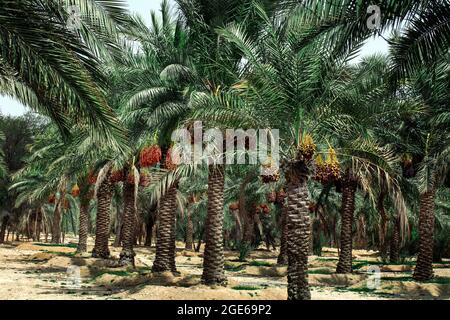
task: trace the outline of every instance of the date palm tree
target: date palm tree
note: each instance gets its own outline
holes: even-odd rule
[[[379,193],[389,193],[393,203],[400,216],[403,225],[406,221],[406,209],[400,186],[401,174],[397,163],[398,159],[390,146],[383,147],[378,136],[382,124],[388,121],[394,121],[398,118],[397,114],[401,112],[415,112],[414,108],[398,104],[395,98],[390,92],[386,72],[388,68],[388,60],[380,55],[366,58],[356,67],[345,67],[339,71],[346,75],[347,79],[341,82],[334,93],[335,98],[329,106],[337,113],[329,118],[323,128],[332,133],[329,141],[337,148],[337,152],[341,159],[341,164],[342,177],[339,182],[342,189],[340,252],[337,273],[352,273],[352,232],[355,207],[355,196],[359,188],[368,195],[371,199],[375,198],[374,194],[377,186],[384,186]],[[372,101],[377,101],[376,106]],[[358,137],[352,139],[348,137]]]
[[[122,220],[123,225],[122,230],[121,237],[123,245],[120,255],[119,263],[122,265],[130,265],[134,267],[135,263],[134,259],[135,253],[133,249],[135,241],[135,234],[137,210],[137,195],[139,183],[139,173],[134,164],[129,169],[125,171],[125,175],[126,179],[123,183],[123,194],[124,210]],[[132,178],[132,181],[128,178]]]
[[[125,11],[122,3],[115,1],[85,1],[65,2],[66,5],[73,4],[80,6],[82,15],[90,17],[91,21],[82,20],[81,28],[79,33],[69,30],[67,24],[69,17],[66,6],[57,1],[28,1],[3,1],[0,11],[0,21],[1,29],[0,44],[5,48],[0,55],[0,92],[16,98],[24,104],[50,117],[59,128],[63,135],[68,136],[75,123],[86,125],[92,137],[117,147],[117,141],[123,140],[124,132],[120,127],[114,114],[108,105],[103,92],[105,81],[98,57],[107,55],[103,49],[103,55],[96,55],[101,47],[114,47],[110,36],[113,32],[111,27],[124,17]]]
[[[449,147],[448,124],[449,115],[447,105],[448,97],[447,85],[449,80],[448,70],[448,53],[431,66],[424,66],[413,75],[405,80],[401,97],[410,102],[420,105],[426,111],[422,117],[415,117],[411,115],[405,118],[397,129],[396,136],[401,142],[399,149],[400,153],[411,155],[413,172],[410,176],[416,186],[419,199],[419,252],[416,267],[414,273],[414,279],[425,282],[433,277],[433,240],[435,225],[435,207],[436,191],[441,187],[448,172]]]
[[[80,200],[79,223],[79,228],[78,232],[79,234],[79,238],[76,252],[79,254],[87,253],[87,243],[88,235],[89,221],[90,213],[89,215],[90,204],[90,200],[89,194],[90,188],[85,175],[84,179],[79,179],[78,183],[80,186],[80,194],[79,196]]]
[[[92,252],[92,257],[107,259],[110,255],[109,244],[110,218],[111,204],[113,192],[113,186],[110,179],[112,165],[109,161],[99,172],[96,184],[95,191],[97,203],[96,231],[94,248]]]
[[[175,254],[175,231],[176,211],[177,205],[176,201],[177,193],[177,184],[173,183],[166,192],[164,196],[161,197],[158,214],[159,225],[157,231],[156,256],[153,264],[152,271],[157,272],[171,271],[176,273]]]

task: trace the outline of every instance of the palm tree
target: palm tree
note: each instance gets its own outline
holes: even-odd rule
[[[380,8],[381,18],[380,25],[373,28],[368,28],[368,23],[375,12],[367,12],[375,4],[369,0],[325,0],[319,2],[310,0],[292,4],[298,9],[302,21],[312,21],[316,27],[306,29],[304,42],[309,41],[318,37],[321,42],[328,43],[338,57],[352,52],[359,44],[362,39],[366,39],[371,36],[379,36],[383,37],[382,33],[393,28],[401,31],[394,39],[387,40],[392,49],[392,63],[391,74],[396,80],[400,80],[406,76],[410,76],[423,65],[430,65],[437,59],[447,52],[450,40],[449,36],[450,24],[449,18],[450,8],[448,0],[423,0],[419,1],[411,0],[400,1],[392,0],[381,0],[376,5]],[[337,32],[341,36],[336,36]]]
[[[98,176],[96,185],[97,205],[96,231],[94,248],[91,256],[105,259],[109,257],[110,253],[109,248],[109,232],[111,203],[113,188],[110,177],[112,167],[110,163],[107,163],[100,171]]]
[[[170,9],[168,1],[162,1],[161,6],[161,20],[152,12],[152,25],[149,29],[139,17],[133,17],[131,27],[126,33],[128,37],[139,41],[142,51],[129,57],[131,62],[123,68],[117,68],[128,84],[122,116],[124,124],[128,127],[138,149],[145,146],[149,139],[149,133],[157,135],[159,146],[168,147],[171,133],[177,126],[180,119],[184,117],[189,109],[184,91],[191,79],[191,72],[187,66],[188,62],[185,44],[185,32],[180,23],[170,18]],[[164,185],[154,202],[162,201],[158,208],[159,229],[158,227],[156,256],[153,271],[162,271],[171,270],[175,272],[175,216],[176,204],[174,200],[176,196],[176,181],[169,179],[169,185]],[[165,169],[160,171],[164,174],[167,173]]]
[[[159,225],[157,231],[156,255],[152,270],[154,272],[160,272],[169,271],[176,272],[175,255],[175,232],[176,208],[177,184],[173,182],[172,184],[161,199],[158,212]]]
[[[134,259],[135,253],[133,249],[135,241],[136,216],[137,214],[137,198],[136,194],[139,183],[139,174],[134,164],[130,169],[125,171],[125,176],[126,178],[123,184],[123,199],[124,205],[123,220],[122,224],[123,224],[121,236],[123,245],[120,255],[119,263],[122,265],[130,265],[134,267],[135,264]],[[132,177],[133,181],[129,181],[128,176]]]
[[[330,141],[338,147],[337,153],[342,159],[341,165],[342,177],[338,182],[342,189],[341,224],[340,250],[339,261],[336,271],[340,273],[352,273],[352,237],[353,219],[355,208],[355,196],[359,186],[369,197],[374,198],[373,194],[376,186],[381,186],[379,201],[384,199],[383,194],[389,191],[395,208],[399,211],[401,222],[405,222],[406,210],[400,186],[400,175],[396,157],[392,149],[388,147],[382,147],[377,136],[380,124],[386,121],[395,121],[397,111],[406,111],[405,106],[397,105],[394,97],[390,93],[384,70],[387,70],[388,62],[384,57],[375,56],[364,59],[358,67],[348,69],[344,67],[341,71],[348,78],[341,82],[334,94],[336,98],[330,106],[336,111],[336,115],[332,115],[328,124],[336,129],[327,128],[332,134]],[[384,212],[383,201],[379,202],[380,215]],[[371,101],[379,101],[375,107]],[[350,136],[359,138],[351,140]]]
[[[79,197],[80,201],[79,222],[79,238],[77,248],[77,253],[82,254],[87,252],[87,243],[88,235],[89,219],[90,199],[89,195],[90,187],[86,178],[88,178],[84,175],[84,179],[79,179],[80,189],[80,193]]]
[[[188,119],[192,121],[199,120],[212,127],[223,128],[236,123],[237,117],[234,108],[228,104],[237,101],[228,96],[229,88],[238,81],[239,76],[242,53],[221,40],[221,35],[215,31],[237,21],[245,21],[251,36],[257,35],[260,27],[265,22],[254,12],[256,8],[253,1],[229,1],[225,2],[216,0],[204,3],[193,0],[177,0],[182,20],[186,26],[188,37],[187,45],[195,62],[196,88],[195,92],[191,94],[189,104],[192,109]],[[209,165],[208,171],[211,176],[209,180],[208,200],[209,198],[206,231],[206,242],[202,281],[207,284],[225,284],[223,249],[223,214],[224,203],[223,190],[225,183],[225,168],[219,163]],[[262,1],[261,6],[265,8],[269,15],[275,15],[279,1]]]
[[[36,137],[34,143],[30,149],[31,154],[26,160],[26,166],[13,175],[13,183],[9,189],[19,193],[14,206],[19,207],[26,203],[40,209],[50,196],[54,198],[54,202],[52,220],[52,242],[57,244],[61,242],[61,220],[65,205],[69,201],[68,196],[68,187],[70,180],[67,169],[61,158],[66,150],[71,147],[71,144],[64,144],[55,126],[48,126],[44,132]]]
[[[57,244],[61,244],[61,219],[62,211],[65,200],[65,190],[67,187],[67,177],[62,177],[57,189],[57,193],[55,205],[53,215],[52,230],[52,234],[51,243]]]
[[[223,220],[224,198],[225,170],[223,165],[209,165],[208,188],[208,212],[205,224],[206,224],[206,244],[204,254],[202,281],[207,284],[224,284],[226,280],[224,269],[223,238]]]
[[[119,126],[115,116],[107,104],[103,91],[105,78],[100,68],[100,61],[93,53],[94,48],[98,49],[102,43],[111,44],[107,36],[94,40],[93,31],[100,35],[103,30],[109,30],[106,34],[113,34],[111,28],[107,29],[105,25],[115,24],[125,13],[122,4],[117,2],[75,1],[86,15],[94,20],[82,24],[80,36],[67,28],[68,14],[65,7],[56,1],[41,2],[32,0],[18,2],[14,1],[5,1],[0,10],[0,24],[3,31],[0,42],[5,49],[0,56],[0,92],[16,98],[24,104],[50,117],[59,128],[63,135],[68,136],[70,128],[77,122],[87,126],[92,137],[107,142],[116,147],[116,142],[122,140],[124,136],[123,131]],[[87,26],[92,27],[90,32]],[[85,41],[90,37],[90,41]]]
[[[413,155],[414,179],[417,185],[419,194],[419,251],[414,276],[415,280],[423,281],[431,279],[433,275],[432,263],[433,259],[433,239],[435,223],[435,207],[436,191],[442,184],[448,172],[449,152],[449,138],[447,130],[448,126],[448,111],[446,105],[449,97],[447,88],[448,80],[448,54],[436,62],[432,68],[426,67],[417,71],[411,78],[406,81],[405,85],[409,90],[411,103],[416,103],[430,109],[425,117],[406,120],[397,132],[404,142],[404,152]],[[416,136],[404,136],[405,129],[410,132],[414,132]]]

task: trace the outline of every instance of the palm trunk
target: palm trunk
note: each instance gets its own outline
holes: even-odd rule
[[[133,248],[135,241],[136,219],[136,205],[135,190],[136,186],[125,181],[123,189],[124,206],[123,217],[122,242],[122,250],[120,254],[119,264],[123,266],[135,266],[135,253]]]
[[[394,221],[393,229],[392,234],[390,245],[390,262],[393,263],[398,263],[399,261],[400,241],[400,222],[398,216]]]
[[[255,232],[255,213],[253,212],[249,212],[245,210],[244,228],[243,237],[243,242],[248,246],[252,245],[255,235],[254,230]]]
[[[280,252],[277,259],[277,263],[281,265],[287,265],[288,263],[287,248],[287,236],[288,232],[287,217],[288,211],[286,205],[282,204],[280,204],[281,210],[281,227]]]
[[[287,207],[287,244],[288,266],[288,300],[310,300],[311,296],[308,281],[308,256],[310,240],[310,221],[308,204],[307,175],[307,169],[303,163],[293,163],[286,174],[287,182],[287,194],[288,198]]]
[[[5,236],[7,225],[9,220],[9,216],[7,215],[5,215],[2,220],[2,223],[0,231],[0,243],[4,243],[5,241]]]
[[[432,279],[434,277],[432,264],[433,260],[434,228],[434,214],[435,190],[433,189],[420,195],[419,233],[419,251],[415,270],[413,276],[415,280],[424,281]]]
[[[388,217],[385,210],[384,205],[385,193],[381,191],[378,201],[378,205],[377,205],[380,215],[379,236],[379,249],[382,257],[387,257],[387,254],[388,246],[386,237],[387,233]]]
[[[144,246],[149,247],[153,246],[152,245],[153,231],[155,225],[156,219],[156,215],[157,205],[155,205],[150,208],[147,219],[146,224],[146,229],[145,227],[146,232],[146,236]]]
[[[98,189],[97,196],[97,211],[96,226],[95,243],[92,255],[94,257],[106,259],[110,257],[109,244],[108,242],[109,238],[109,231],[110,219],[111,203],[113,190],[113,186],[110,181],[108,173],[104,180],[101,184]]]
[[[198,230],[200,230],[200,233],[197,244],[195,248],[195,252],[200,252],[201,248],[202,242],[204,239],[205,230],[204,225],[203,227],[199,221],[198,224]]]
[[[61,242],[61,207],[63,199],[61,199],[56,201],[55,206],[53,217],[52,226],[52,232],[51,243],[56,244],[60,244]]]
[[[123,216],[122,210],[119,208],[118,207],[116,211],[117,213],[117,219],[115,231],[115,241],[114,239],[113,247],[120,247],[122,242]]]
[[[337,267],[336,272],[344,274],[352,272],[352,231],[353,219],[355,207],[355,197],[357,185],[356,181],[350,176],[347,176],[342,182],[342,196],[341,219],[341,229],[340,246],[339,261]]]
[[[254,212],[249,213],[247,209],[246,202],[246,193],[245,193],[247,186],[251,181],[254,175],[248,174],[240,187],[239,194],[239,199],[238,203],[239,207],[239,213],[238,211],[239,216],[242,220],[244,222],[242,230],[242,241],[246,244],[250,246],[252,242],[254,235],[254,223],[253,216]]]
[[[42,209],[40,208],[36,210],[36,216],[35,233],[35,241],[39,242],[40,240],[40,236],[42,221]]]
[[[186,235],[186,244],[185,249],[191,251],[193,250],[193,235],[194,231],[193,224],[192,220],[191,215],[190,209],[188,209],[187,216]]]
[[[175,263],[175,244],[176,210],[176,204],[177,186],[175,182],[161,200],[158,216],[159,224],[157,229],[156,252],[155,260],[152,269],[153,272],[160,272],[171,271],[176,272]]]
[[[235,223],[234,232],[232,236],[233,238],[235,248],[237,244],[242,242],[243,238],[243,231],[242,224],[240,219],[239,212],[236,210],[231,210]]]
[[[356,233],[355,245],[357,249],[367,249],[367,242],[366,223],[365,218],[363,214],[364,213],[361,213],[358,219],[356,227],[357,228]]]
[[[217,284],[221,285],[226,283],[226,279],[224,271],[223,227],[223,222],[224,216],[223,212],[224,206],[224,194],[225,170],[223,165],[219,165],[217,166],[209,166],[208,189],[208,202],[206,222],[206,242],[204,254],[202,282],[209,285],[213,285]]]
[[[89,199],[86,199],[83,195],[80,200],[79,226],[79,240],[77,248],[77,253],[83,253],[87,252],[87,245],[88,231],[89,209]]]

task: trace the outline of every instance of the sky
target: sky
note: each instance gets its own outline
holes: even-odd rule
[[[160,0],[128,0],[129,9],[133,12],[136,12],[142,15],[148,23],[150,19],[150,11],[153,10],[158,12],[160,8]],[[0,113],[15,116],[19,116],[25,113],[28,109],[21,104],[21,103],[12,98],[7,97],[0,94]],[[359,57],[355,61],[355,62],[359,61],[362,57],[370,55],[376,53],[387,53],[388,49],[388,45],[383,39],[379,38],[373,39],[373,38],[368,40],[365,46],[361,50]],[[168,1],[173,4],[173,0]]]

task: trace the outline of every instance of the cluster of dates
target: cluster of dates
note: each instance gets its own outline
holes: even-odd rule
[[[334,182],[340,179],[341,175],[340,170],[340,166],[335,150],[332,148],[330,148],[327,155],[327,160],[326,158],[325,162],[320,154],[316,159],[315,168],[315,175],[314,179],[320,182],[325,185],[331,182]]]
[[[160,162],[162,158],[162,153],[161,148],[157,145],[154,145],[143,148],[140,153],[140,166],[143,168],[154,166]]]
[[[313,157],[317,149],[317,147],[311,135],[307,134],[306,134],[302,140],[301,144],[299,145],[298,150],[297,158],[300,160],[310,161]]]

